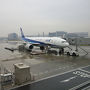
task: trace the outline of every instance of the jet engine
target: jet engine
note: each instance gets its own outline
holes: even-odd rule
[[[33,45],[31,44],[26,44],[25,47],[27,50],[32,50],[33,49]]]

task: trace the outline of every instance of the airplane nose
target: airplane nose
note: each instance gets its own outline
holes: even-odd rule
[[[69,46],[69,43],[67,41],[66,46]]]

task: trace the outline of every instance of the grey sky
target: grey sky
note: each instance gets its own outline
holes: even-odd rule
[[[17,32],[15,33],[20,33],[20,32],[19,28],[22,27],[24,32],[29,35],[34,34],[45,32],[47,34],[49,32],[58,31],[75,32],[79,32],[83,31],[85,32],[89,32],[90,35],[90,0],[0,0],[0,36],[7,36],[8,33]]]

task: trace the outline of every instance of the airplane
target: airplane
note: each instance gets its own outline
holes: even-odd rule
[[[64,48],[69,46],[69,43],[65,40],[59,37],[28,37],[24,36],[24,32],[23,34],[22,28],[20,28],[21,32],[21,36],[22,40],[24,40],[26,44],[25,47],[27,50],[31,50],[35,47],[33,46],[37,46],[41,48],[39,49],[42,50],[42,51],[48,48],[48,49],[51,48],[58,48],[59,50],[59,52],[64,52]]]

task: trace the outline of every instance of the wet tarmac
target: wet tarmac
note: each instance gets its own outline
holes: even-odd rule
[[[89,89],[90,85],[90,72],[89,73],[90,70],[90,66],[87,66],[87,67],[79,68],[65,73],[58,75],[60,74],[56,75],[52,76],[53,77],[46,78],[42,80],[36,81],[38,82],[33,82],[33,83],[18,87],[17,87],[11,90],[85,90]],[[85,70],[83,70],[88,68],[89,70],[89,71]]]
[[[4,73],[3,68],[5,68],[10,72],[14,72],[14,68],[13,64],[20,63],[25,63],[25,64],[30,66],[31,68],[31,72],[33,76],[34,74],[34,79],[37,80],[48,77],[54,75],[63,73],[74,69],[90,65],[90,53],[87,55],[85,55],[85,52],[80,49],[79,51],[80,55],[79,57],[75,57],[63,55],[52,55],[54,54],[50,55],[43,54],[41,55],[30,55],[29,53],[25,53],[24,51],[24,53],[16,51],[13,53],[9,51],[4,49],[6,47],[11,47],[9,48],[13,47],[15,48],[19,45],[16,43],[0,43],[0,63],[1,69],[0,73]],[[82,46],[82,48],[86,50],[88,52],[90,52],[90,46]],[[76,49],[74,48],[76,47],[72,46],[73,49]]]

